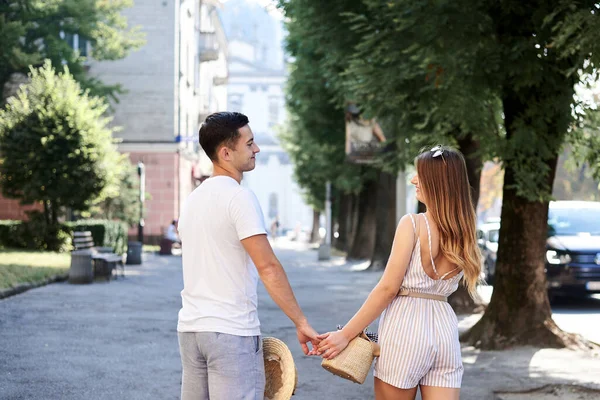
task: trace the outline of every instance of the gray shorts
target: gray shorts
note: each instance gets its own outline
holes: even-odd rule
[[[265,380],[264,365],[262,343],[260,336],[239,336],[222,333],[210,332],[179,332],[178,336],[182,363],[182,377],[181,400],[262,400],[264,396]]]

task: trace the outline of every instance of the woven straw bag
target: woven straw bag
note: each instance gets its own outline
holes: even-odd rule
[[[364,332],[357,337],[353,339],[343,351],[331,360],[323,359],[321,366],[330,372],[336,375],[359,384],[365,383],[364,382],[370,370],[374,358],[379,356],[380,350],[379,345],[370,341]]]

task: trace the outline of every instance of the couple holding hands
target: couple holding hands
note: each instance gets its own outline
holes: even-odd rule
[[[463,372],[456,316],[446,299],[462,283],[474,295],[480,271],[479,253],[476,242],[475,217],[463,155],[451,148],[439,146],[421,152],[415,159],[417,173],[410,182],[416,186],[416,198],[427,206],[427,213],[405,216],[399,221],[387,266],[380,280],[352,319],[340,330],[319,335],[309,324],[297,302],[284,270],[274,253],[267,238],[262,211],[253,191],[240,185],[243,173],[254,169],[258,147],[245,115],[232,112],[221,112],[209,115],[199,130],[200,144],[214,165],[213,174],[189,195],[182,208],[178,229],[182,243],[183,280],[182,303],[177,326],[183,373],[181,395],[182,400],[203,399],[230,400],[263,399],[265,387],[264,361],[257,307],[257,285],[259,277],[271,297],[296,326],[298,339],[305,354],[332,359],[379,316],[379,342],[381,353],[375,364],[375,399],[414,399],[419,388],[423,400],[458,400]]]

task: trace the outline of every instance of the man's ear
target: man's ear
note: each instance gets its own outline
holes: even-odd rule
[[[223,161],[230,161],[231,159],[231,149],[227,148],[227,146],[221,146],[218,150],[217,152],[218,156],[219,159]]]

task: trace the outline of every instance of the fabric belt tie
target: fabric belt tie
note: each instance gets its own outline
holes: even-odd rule
[[[398,296],[403,296],[419,298],[428,299],[446,302],[448,301],[447,297],[445,296],[433,294],[421,293],[416,292],[412,292],[405,288],[401,288],[397,295]]]

